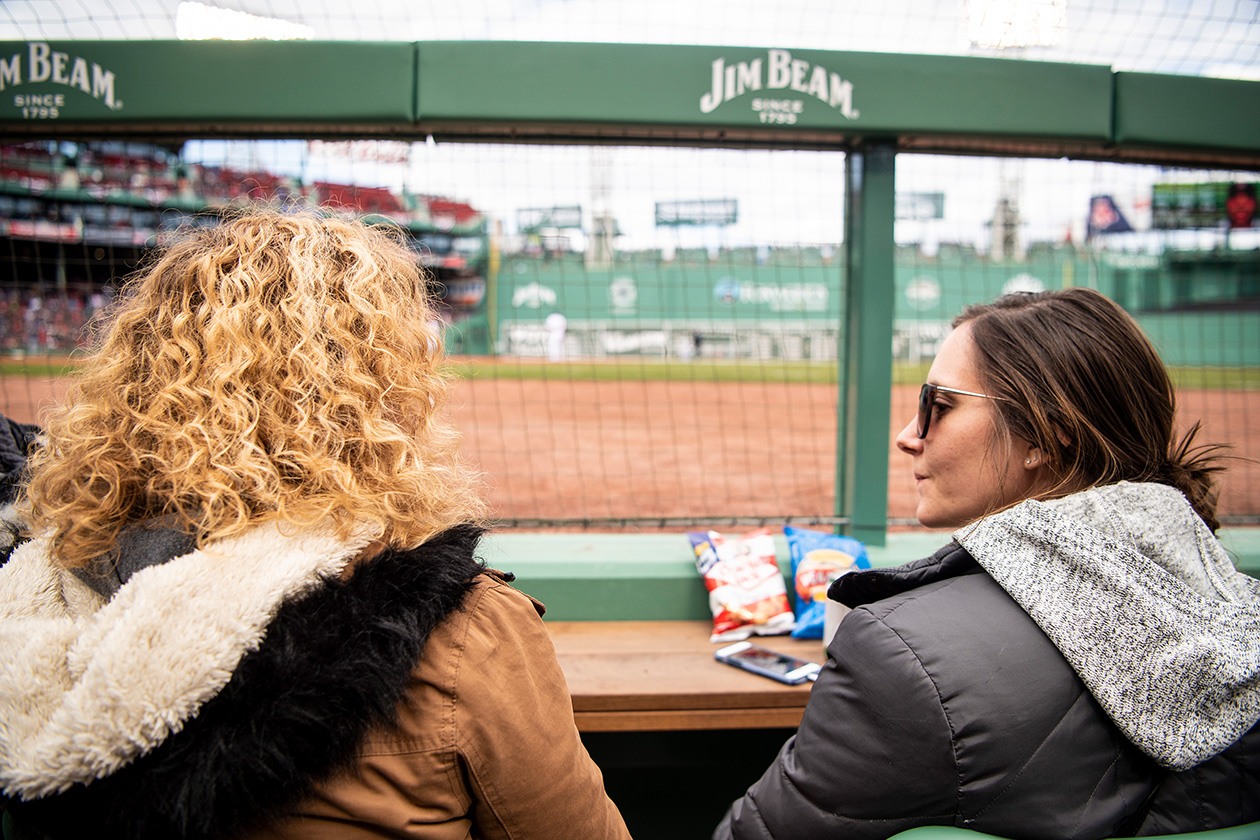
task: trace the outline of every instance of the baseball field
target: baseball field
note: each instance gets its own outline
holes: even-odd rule
[[[799,380],[767,373],[761,381],[749,370],[731,381],[695,373],[649,381],[624,373],[612,378],[591,377],[584,368],[559,366],[529,375],[503,375],[504,361],[495,366],[465,365],[448,407],[463,433],[467,460],[483,473],[495,514],[507,524],[525,527],[653,527],[654,520],[674,531],[690,520],[790,520],[801,522],[834,516],[837,385]],[[1181,423],[1203,421],[1201,441],[1231,443],[1233,456],[1221,481],[1221,515],[1260,516],[1260,469],[1255,440],[1260,428],[1260,389],[1225,386],[1217,388],[1183,388],[1178,394]],[[899,524],[913,523],[915,496],[908,459],[892,443],[896,433],[913,415],[918,386],[906,383],[891,388],[888,515]],[[40,411],[64,395],[66,382],[52,366],[0,376],[0,412],[17,421],[37,422]]]

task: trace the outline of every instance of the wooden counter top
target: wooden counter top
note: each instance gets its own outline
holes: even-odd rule
[[[716,661],[712,653],[723,645],[709,642],[711,621],[598,621],[546,622],[569,685],[579,730],[590,732],[769,728],[798,726],[813,683],[791,687]],[[795,640],[788,636],[750,637],[753,643],[815,662],[826,662],[821,640]]]

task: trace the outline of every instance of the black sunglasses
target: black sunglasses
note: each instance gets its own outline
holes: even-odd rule
[[[935,396],[937,392],[999,400],[1003,398],[984,394],[927,383],[921,386],[919,398],[917,421],[917,435],[919,439],[923,439],[927,436],[932,420]]]

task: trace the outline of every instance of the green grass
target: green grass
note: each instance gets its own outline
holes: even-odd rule
[[[752,382],[780,382],[796,384],[835,384],[838,380],[838,367],[833,363],[772,361],[762,362],[723,360],[698,360],[690,362],[656,359],[621,359],[598,361],[575,361],[552,363],[531,360],[518,362],[507,360],[486,362],[473,359],[459,359],[454,362],[455,374],[463,378],[515,380],[592,381]],[[1169,370],[1175,385],[1181,388],[1199,388],[1223,390],[1260,390],[1260,368],[1181,367]],[[894,364],[893,385],[917,385],[926,380],[930,362],[915,364]]]
[[[453,373],[460,378],[473,379],[579,381],[626,381],[786,383],[795,384],[834,384],[839,380],[836,363],[778,361],[757,362],[745,360],[695,360],[691,362],[646,358],[571,361],[555,363],[532,360],[495,360],[462,357],[452,360]],[[1178,367],[1169,370],[1176,387],[1220,390],[1260,390],[1260,367],[1227,368],[1207,367]],[[78,359],[63,355],[51,356],[0,357],[0,375],[17,376],[57,377],[73,373]],[[930,362],[916,364],[894,364],[893,385],[917,385],[926,379]]]
[[[77,365],[71,357],[64,355],[28,355],[24,356],[0,356],[0,375],[11,376],[24,376],[57,377],[73,373]]]
[[[481,379],[574,381],[750,382],[827,384],[837,382],[836,365],[801,362],[762,362],[719,360],[700,360],[685,362],[657,359],[621,359],[601,361],[542,362],[538,361],[496,361],[488,363],[470,359],[458,359],[453,362],[454,373],[462,378]]]
[[[1170,374],[1175,387],[1189,389],[1199,388],[1211,390],[1260,390],[1260,367],[1225,368],[1205,367],[1170,368]]]

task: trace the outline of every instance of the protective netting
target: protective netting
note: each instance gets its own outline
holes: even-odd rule
[[[1085,3],[1056,0],[888,0],[878,3],[825,0],[782,0],[771,5],[757,0],[638,0],[485,0],[459,3],[397,0],[212,0],[206,3],[181,0],[9,0],[0,6],[0,39],[170,39],[180,37],[265,37],[368,41],[489,40],[742,45],[942,55],[996,55],[1033,60],[1100,64],[1123,70],[1255,79],[1260,51],[1260,15],[1254,0],[1100,0]]]
[[[432,277],[461,381],[451,407],[504,526],[643,526],[836,520],[838,370],[842,351],[844,155],[840,152],[618,146],[457,144],[371,140],[217,140],[193,137],[168,146],[51,137],[0,146],[0,413],[28,421],[61,392],[73,352],[88,340],[83,328],[164,234],[195,216],[250,199],[314,203],[408,227]],[[1012,289],[1088,285],[1110,294],[1138,318],[1175,372],[1183,425],[1202,419],[1205,440],[1229,443],[1239,457],[1226,475],[1220,510],[1229,522],[1260,520],[1260,472],[1252,458],[1260,398],[1260,243],[1254,223],[1230,228],[1226,206],[1231,185],[1260,181],[1256,174],[1105,163],[902,154],[898,156],[892,433],[910,418],[916,388],[952,317],[964,306]],[[216,3],[217,8],[286,22],[285,37],[368,40],[501,39],[745,44],[971,55],[1109,64],[1120,69],[1257,79],[1260,32],[1256,3],[1095,3],[1086,7],[1048,0],[1002,4],[1006,17],[980,3],[784,4],[715,3]],[[0,7],[0,37],[156,39],[188,34],[197,4],[116,0],[93,3],[9,2]],[[895,524],[911,522],[913,491],[907,460],[890,445],[889,514]],[[242,33],[257,21],[228,16],[230,30]]]

